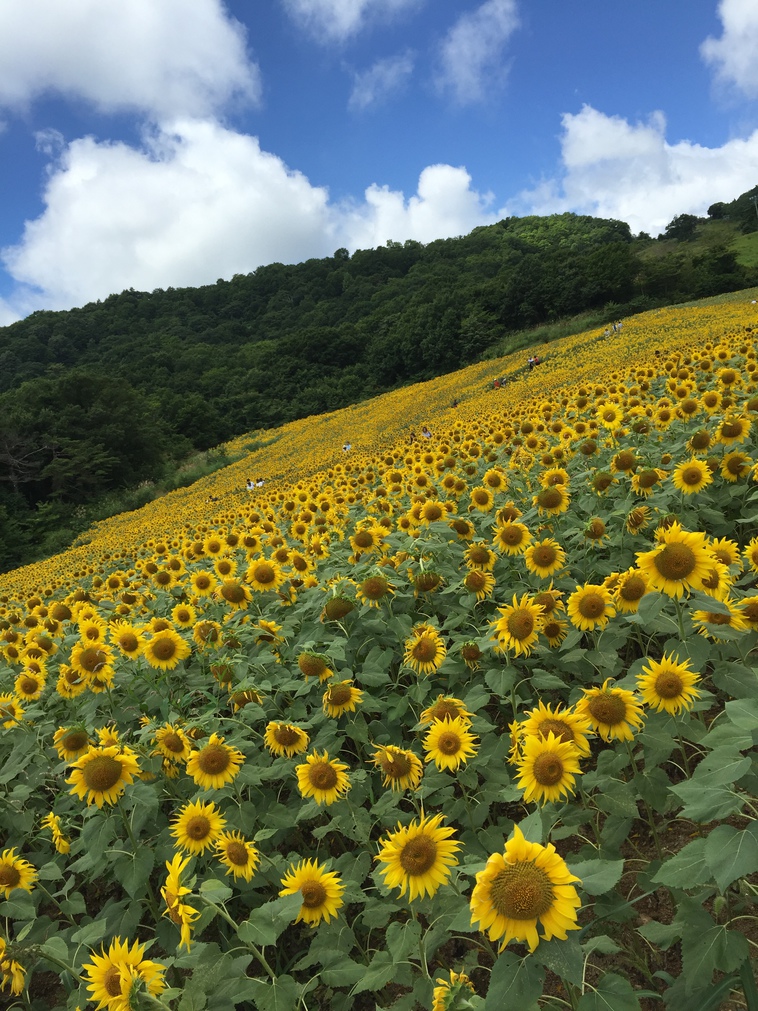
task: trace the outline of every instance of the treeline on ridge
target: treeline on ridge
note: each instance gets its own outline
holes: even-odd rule
[[[656,306],[732,291],[758,282],[758,271],[741,266],[726,244],[692,247],[693,228],[662,255],[650,255],[657,243],[648,236],[633,237],[626,222],[570,214],[508,218],[455,239],[400,243],[288,265],[277,263],[203,287],[139,292],[132,290],[65,312],[38,311],[0,332],[0,571],[63,548],[96,517],[140,504],[139,498],[112,499],[114,493],[145,481],[170,480],[177,462],[244,432],[347,406],[402,384],[433,378],[486,356],[509,351],[508,336],[541,324],[597,309],[599,322]],[[751,220],[739,210],[750,194],[711,208],[719,226],[733,218],[735,230],[750,230]]]

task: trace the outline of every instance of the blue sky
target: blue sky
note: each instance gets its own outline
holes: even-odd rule
[[[626,219],[634,230],[657,234],[677,212],[703,213],[716,200],[728,200],[758,183],[758,4],[753,0],[640,0],[633,4],[544,0],[151,0],[0,0],[0,325],[40,308],[70,308],[132,286],[140,290],[207,283],[277,260],[289,262],[411,238],[423,241],[460,234],[509,214],[576,212]]]

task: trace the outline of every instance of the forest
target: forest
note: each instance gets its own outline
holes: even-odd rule
[[[572,214],[507,218],[464,236],[422,244],[411,240],[353,253],[339,248],[333,256],[290,265],[275,263],[199,288],[123,292],[66,312],[39,311],[0,331],[0,571],[62,549],[95,519],[144,503],[135,489],[144,481],[175,487],[177,465],[202,453],[199,466],[211,468],[225,459],[208,457],[210,448],[242,433],[341,408],[411,382],[425,380],[523,345],[528,328],[595,310],[597,324],[655,307],[727,292],[758,283],[758,266],[740,260],[731,240],[758,229],[757,186],[730,203],[713,204],[706,218],[678,214],[657,240],[643,233],[633,237],[627,223]]]

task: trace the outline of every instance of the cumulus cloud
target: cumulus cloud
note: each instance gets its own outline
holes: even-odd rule
[[[41,95],[55,93],[86,100],[102,112],[136,110],[153,118],[210,114],[236,97],[257,102],[261,91],[258,67],[247,58],[244,28],[226,13],[220,0],[121,0],[117,3],[104,3],[100,0],[26,0],[22,3],[0,3],[0,107],[24,108]]]
[[[413,72],[414,57],[411,51],[377,61],[368,70],[355,75],[354,86],[347,106],[354,111],[360,111],[372,105],[379,104],[392,94],[400,91]]]
[[[631,123],[620,117],[606,115],[586,104],[578,114],[565,114],[562,118],[563,134],[561,139],[563,174],[561,178],[545,181],[537,187],[520,195],[519,204],[522,209],[539,214],[572,211],[627,221],[634,232],[643,230],[655,235],[678,213],[704,214],[712,203],[731,199],[755,185],[755,167],[758,162],[758,130],[745,139],[732,139],[719,148],[708,148],[685,140],[671,144],[665,139],[666,121],[662,112],[654,112],[646,123]]]
[[[416,194],[408,199],[400,192],[376,185],[367,188],[363,202],[331,204],[326,189],[312,186],[303,174],[289,169],[278,157],[262,150],[256,138],[229,130],[213,120],[183,120],[146,134],[140,148],[82,137],[69,144],[50,167],[43,196],[45,209],[37,219],[27,222],[20,243],[3,250],[0,258],[19,287],[0,309],[17,317],[38,308],[66,308],[133,287],[140,290],[205,284],[273,261],[296,262],[314,256],[330,255],[336,247],[367,248],[393,240],[417,239],[421,241],[461,234],[493,219],[488,198],[474,191],[467,170],[440,164],[423,169]]]
[[[719,39],[708,37],[701,46],[701,54],[706,62],[714,67],[719,81],[734,86],[749,98],[758,98],[758,7],[754,0],[722,0],[719,4],[719,15],[724,29]]]
[[[299,26],[313,34],[322,42],[343,42],[357,34],[371,21],[392,19],[399,12],[421,4],[425,0],[283,0],[284,6],[292,20]]]
[[[440,53],[441,71],[436,82],[442,91],[450,91],[458,104],[463,105],[482,100],[490,91],[493,83],[499,83],[504,77],[503,55],[506,44],[519,24],[519,20],[516,0],[488,0],[473,11],[465,13],[450,30],[442,43]]]

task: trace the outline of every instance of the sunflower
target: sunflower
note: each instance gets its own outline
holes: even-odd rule
[[[192,753],[192,749],[190,741],[183,729],[170,723],[166,723],[155,731],[153,740],[156,745],[156,753],[173,762],[186,762]]]
[[[750,435],[751,421],[747,416],[726,416],[717,428],[716,437],[716,441],[726,446],[729,446],[745,440]]]
[[[227,875],[231,873],[235,880],[240,877],[249,882],[260,861],[260,855],[254,843],[248,841],[238,832],[223,832],[216,841],[216,855],[218,860],[228,868]]]
[[[536,643],[543,624],[543,611],[528,594],[522,595],[520,601],[514,593],[512,604],[497,608],[501,616],[493,625],[494,637],[498,643],[498,649],[502,651],[512,648],[517,656],[521,655],[528,656]]]
[[[449,979],[438,977],[432,994],[433,1000],[431,1011],[444,1011],[455,1006],[458,993],[466,1000],[467,992],[474,993],[474,987],[468,976],[463,972],[457,973],[449,970]]]
[[[724,641],[719,635],[719,630],[726,628],[739,632],[747,631],[747,626],[736,602],[725,596],[720,602],[724,609],[719,611],[695,610],[692,615],[693,623],[698,626],[701,634],[716,641]]]
[[[117,621],[110,628],[110,639],[123,655],[133,659],[140,655],[147,641],[139,628],[126,621]]]
[[[41,828],[50,830],[52,837],[53,843],[58,853],[65,854],[70,851],[70,840],[66,838],[61,828],[61,818],[52,812],[51,812],[40,821]]]
[[[664,654],[661,661],[650,660],[637,677],[637,684],[640,694],[647,705],[659,712],[663,710],[672,715],[677,715],[680,711],[689,709],[701,693],[695,686],[700,679],[699,675],[691,670],[689,660],[679,661],[678,656]]]
[[[278,590],[284,582],[286,577],[281,567],[273,560],[260,559],[251,563],[246,572],[246,581],[256,592],[264,592],[272,590]]]
[[[471,721],[462,716],[452,718],[446,716],[444,720],[434,719],[424,739],[423,745],[426,755],[425,762],[434,761],[438,769],[455,771],[471,757],[476,754],[478,737],[470,732]]]
[[[191,932],[192,924],[200,917],[200,912],[183,900],[185,896],[191,894],[191,889],[182,884],[181,876],[190,862],[191,857],[182,857],[181,853],[176,853],[171,860],[166,862],[167,878],[161,893],[167,907],[163,915],[168,916],[181,930],[180,947],[185,945],[189,951],[191,940]]]
[[[173,608],[171,614],[172,621],[180,628],[193,628],[197,620],[197,611],[192,605],[180,603]]]
[[[489,512],[492,508],[494,504],[494,495],[488,487],[480,486],[471,490],[470,495],[470,509],[482,512]]]
[[[356,591],[356,596],[362,603],[374,608],[380,608],[381,601],[394,595],[395,593],[395,588],[383,574],[378,574],[367,577],[359,584]]]
[[[246,609],[252,600],[252,595],[248,587],[238,580],[231,578],[227,578],[220,584],[214,592],[214,597],[223,600],[232,611]]]
[[[607,741],[614,739],[629,741],[633,739],[634,733],[641,728],[643,721],[642,709],[636,697],[632,692],[616,687],[609,687],[611,679],[607,679],[601,688],[582,689],[584,694],[575,707],[576,712],[587,718],[594,731]]]
[[[521,554],[525,551],[532,539],[532,535],[528,528],[523,523],[512,521],[497,525],[495,532],[493,542],[499,552],[509,555],[516,555]]]
[[[703,592],[719,600],[724,600],[727,596],[733,584],[733,580],[729,572],[728,567],[714,558],[713,565],[708,569],[708,574],[699,581],[698,588]]]
[[[744,550],[743,555],[746,563],[751,570],[758,573],[758,536],[755,536],[749,541]]]
[[[740,573],[743,568],[739,545],[735,541],[724,538],[720,538],[711,540],[709,545],[711,552],[716,559],[729,568],[734,565],[739,566]]]
[[[61,664],[59,668],[59,674],[56,684],[56,690],[63,698],[73,699],[87,690],[87,681],[82,675],[67,665]]]
[[[145,982],[148,993],[154,996],[162,992],[166,986],[163,976],[165,969],[164,965],[143,958],[146,945],[136,942],[130,947],[128,941],[122,941],[120,937],[115,937],[106,953],[104,946],[100,955],[93,952],[92,963],[83,964],[87,988],[90,992],[90,999],[96,1002],[96,1011],[106,1008],[110,1011],[127,1011],[130,1005],[124,1002],[124,985],[131,977],[133,973]]]
[[[628,532],[633,535],[639,533],[647,527],[651,520],[651,509],[647,506],[638,506],[628,513],[625,525]]]
[[[201,597],[210,595],[215,589],[218,584],[217,578],[212,571],[201,570],[193,573],[190,578],[190,581],[194,594]]]
[[[356,706],[362,702],[364,692],[354,687],[351,680],[337,682],[332,682],[327,688],[322,697],[323,710],[330,718],[337,718],[347,712],[355,712]]]
[[[390,832],[379,841],[380,849],[377,859],[384,865],[380,870],[387,888],[399,888],[401,896],[408,892],[409,901],[413,901],[418,897],[433,896],[441,885],[445,884],[450,877],[451,869],[459,863],[455,853],[461,848],[461,843],[451,838],[456,831],[451,827],[442,827],[443,815],[438,814],[431,817],[424,815],[417,821],[412,821],[406,826],[398,825],[397,830]]]
[[[720,467],[720,471],[723,478],[730,483],[734,483],[746,475],[753,461],[747,454],[737,451],[735,451],[724,455]]]
[[[540,515],[544,515],[557,516],[567,511],[570,503],[570,494],[563,485],[553,485],[543,489],[533,497],[532,504],[537,507]]]
[[[586,584],[578,588],[567,600],[567,613],[569,618],[575,626],[584,631],[605,627],[610,619],[615,616],[615,612],[610,591],[603,584]]]
[[[192,855],[199,855],[210,847],[214,847],[226,826],[225,818],[213,802],[193,801],[184,805],[173,821],[170,833],[176,840],[176,845]]]
[[[64,727],[57,730],[53,737],[53,744],[60,758],[67,761],[73,762],[88,751],[90,744],[90,740],[86,730],[81,726],[68,728]]]
[[[623,412],[619,406],[612,402],[605,402],[597,405],[597,420],[602,426],[612,432],[616,431],[621,427],[623,416]]]
[[[573,745],[581,757],[587,756],[591,753],[587,737],[591,734],[591,728],[588,720],[571,709],[564,709],[559,705],[554,707],[539,700],[536,708],[526,712],[527,719],[519,725],[519,732],[524,736],[539,736],[544,738],[552,732],[557,742],[567,742]]]
[[[405,641],[404,663],[409,666],[419,675],[426,675],[436,672],[446,657],[447,649],[439,633],[433,626],[426,624],[418,624],[412,629],[411,636]]]
[[[32,864],[16,854],[15,848],[4,850],[0,856],[0,891],[6,900],[10,897],[10,893],[15,889],[20,889],[30,892],[37,877],[37,871]]]
[[[246,757],[238,748],[224,744],[224,738],[213,732],[208,741],[201,749],[192,751],[187,761],[186,770],[197,786],[205,790],[222,788],[235,779]]]
[[[317,751],[307,756],[304,764],[296,766],[295,770],[301,795],[305,798],[312,797],[316,803],[330,805],[346,794],[350,788],[349,778],[346,773],[347,765],[329,757],[326,749],[321,756]]]
[[[46,684],[46,678],[40,674],[32,672],[28,669],[24,669],[16,678],[14,684],[14,689],[17,696],[24,701],[36,701],[41,696]]]
[[[88,680],[95,676],[102,680],[107,680],[112,677],[114,672],[112,667],[113,659],[112,649],[105,643],[94,645],[78,642],[72,648],[69,660],[71,668]]]
[[[528,571],[542,578],[548,578],[565,565],[566,555],[564,550],[553,538],[546,538],[528,547],[523,555]]]
[[[618,613],[635,613],[638,609],[640,601],[648,591],[647,579],[641,570],[632,567],[620,576],[613,592],[614,605]]]
[[[464,550],[463,557],[467,568],[488,571],[493,569],[498,556],[482,542],[476,542],[471,544]]]
[[[20,996],[23,992],[26,985],[26,970],[18,961],[6,957],[7,953],[5,941],[0,938],[0,991],[4,992],[7,988],[11,996]]]
[[[309,859],[291,865],[281,881],[283,888],[279,891],[280,896],[293,895],[300,891],[303,902],[295,923],[302,921],[314,928],[323,918],[328,923],[332,918],[337,916],[337,912],[344,904],[342,897],[344,890],[339,874],[327,870],[315,860]]]
[[[264,744],[274,755],[290,757],[305,752],[309,744],[309,735],[303,730],[291,724],[272,721],[267,724],[264,736]]]
[[[481,601],[490,596],[495,587],[495,579],[492,573],[483,570],[471,569],[463,579],[463,585],[470,593],[475,594],[477,601]]]
[[[568,623],[560,619],[554,617],[550,617],[545,620],[540,632],[547,638],[548,644],[551,648],[557,648],[567,636],[568,632]]]
[[[527,735],[521,739],[521,755],[517,763],[519,779],[517,786],[524,791],[524,801],[528,803],[537,800],[543,803],[560,801],[562,797],[574,793],[575,775],[580,773],[578,749],[569,741],[563,740],[549,731],[546,736],[540,735]]]
[[[459,698],[444,696],[440,694],[431,706],[422,711],[418,722],[423,726],[431,724],[434,720],[443,720],[448,717],[451,719],[462,718],[470,723],[474,715],[468,711],[464,703]]]
[[[659,545],[650,551],[637,553],[637,564],[647,579],[650,589],[678,598],[687,590],[697,586],[701,580],[707,576],[713,564],[712,556],[708,547],[706,535],[698,532],[693,533],[684,531],[678,521],[674,521],[667,529],[661,529],[659,533]]]
[[[384,787],[390,786],[393,791],[402,791],[406,789],[417,790],[420,784],[423,774],[423,765],[421,761],[412,751],[400,748],[393,745],[385,745],[378,748],[374,753],[372,760],[374,765],[382,771]]]
[[[330,659],[327,655],[310,651],[303,651],[298,655],[297,660],[298,666],[301,672],[307,680],[311,676],[317,677],[320,682],[326,681],[334,675],[334,671],[329,666]]]
[[[188,658],[192,650],[186,641],[172,628],[167,628],[155,634],[151,639],[147,641],[143,649],[143,655],[151,667],[164,670],[173,670],[180,661]]]
[[[538,919],[543,929],[545,941],[555,937],[566,941],[568,930],[579,929],[576,920],[580,901],[573,883],[581,880],[571,874],[552,844],[545,846],[527,841],[518,826],[514,826],[514,837],[506,843],[504,853],[491,854],[484,870],[477,873],[476,882],[470,902],[472,927],[478,924],[481,931],[487,933],[491,942],[501,939],[500,952],[512,940],[526,943],[532,952],[541,940],[537,928]]]
[[[66,782],[72,785],[70,792],[82,800],[86,799],[88,805],[95,803],[100,810],[105,802],[110,805],[115,804],[127,785],[131,785],[135,776],[140,772],[136,754],[131,749],[115,746],[106,747],[90,747],[88,751],[73,763],[71,774]]]
[[[713,478],[710,470],[705,462],[694,457],[687,461],[683,461],[673,470],[672,479],[675,487],[685,495],[695,494],[712,483]]]

